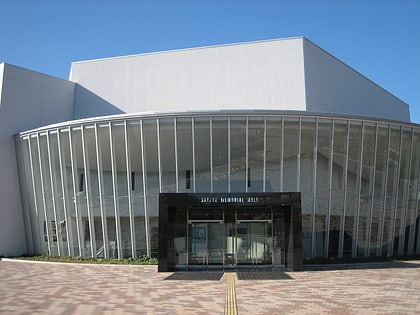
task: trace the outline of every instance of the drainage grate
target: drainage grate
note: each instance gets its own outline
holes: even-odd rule
[[[205,281],[209,280],[214,281],[218,281],[222,278],[223,274],[223,272],[205,272],[199,271],[201,272],[177,272],[165,278],[164,280],[198,280]]]
[[[239,271],[238,273],[237,271],[237,276],[238,280],[287,280],[294,279],[284,272],[278,271],[252,271],[248,272],[244,271]]]

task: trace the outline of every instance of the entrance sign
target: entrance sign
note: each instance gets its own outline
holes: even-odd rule
[[[216,197],[201,197],[199,201],[203,204],[220,203],[231,203],[242,204],[253,203],[257,203],[260,201],[259,200],[258,196],[249,196],[245,197],[245,196],[224,197],[219,197],[215,196]]]
[[[302,248],[302,221],[301,216],[300,193],[211,193],[207,194],[163,193],[159,195],[159,271],[225,269],[237,269],[243,267],[265,267],[284,268],[295,271],[302,270],[303,253]]]

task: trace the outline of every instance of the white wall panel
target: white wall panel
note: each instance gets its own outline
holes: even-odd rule
[[[397,98],[339,60],[306,39],[304,42],[305,72],[306,101],[307,111],[317,113],[336,113],[398,120],[406,122],[410,121],[408,105]]]
[[[72,63],[70,79],[102,98],[106,102],[114,105],[124,112],[131,113],[146,111],[185,111],[235,109],[266,109],[305,110],[302,38],[291,39],[181,50]],[[86,117],[87,108],[76,105],[77,118]]]

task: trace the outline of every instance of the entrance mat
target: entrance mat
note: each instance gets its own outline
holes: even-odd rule
[[[239,271],[238,270],[237,275],[238,280],[288,280],[292,279],[293,280],[294,279],[284,272],[278,271]]]
[[[165,280],[197,280],[206,281],[208,280],[219,281],[222,277],[224,273],[222,272],[209,272],[199,271],[197,272],[176,272],[169,276],[164,279]]]

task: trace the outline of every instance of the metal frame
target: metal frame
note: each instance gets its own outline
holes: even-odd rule
[[[100,206],[101,220],[102,230],[103,244],[104,258],[109,259],[109,245],[108,234],[107,219],[105,206],[104,201],[104,190],[103,173],[102,158],[100,141],[100,137],[98,133],[98,124],[95,124],[95,135],[96,157],[97,166],[98,186],[99,200]]]
[[[132,201],[132,189],[131,166],[131,155],[128,136],[127,127],[127,121],[124,121],[124,143],[125,147],[126,167],[127,194],[128,200],[128,209],[130,221],[130,227],[131,249],[131,253],[132,257],[137,257],[136,250],[135,221],[134,217]],[[161,179],[161,176],[158,177]]]
[[[145,222],[146,244],[146,248],[147,256],[151,257],[151,245],[149,231],[149,220],[147,196],[147,181],[146,176],[147,178],[146,169],[146,161],[145,156],[144,139],[143,122],[141,119],[140,124],[140,131],[141,147],[142,165],[143,187],[143,200],[144,204]]]

